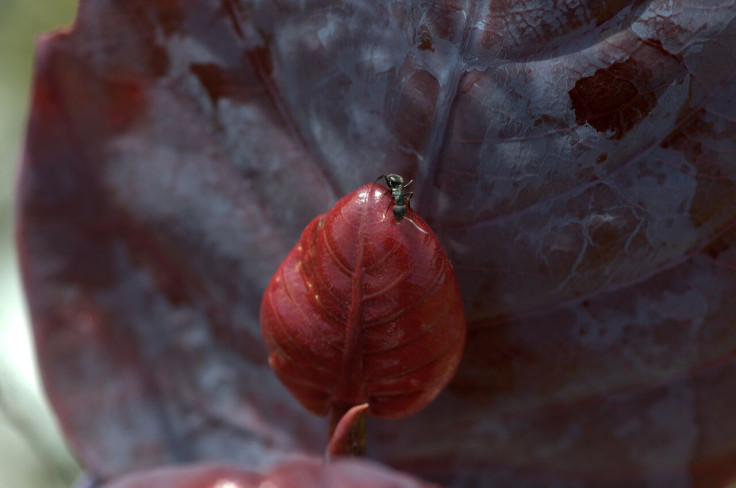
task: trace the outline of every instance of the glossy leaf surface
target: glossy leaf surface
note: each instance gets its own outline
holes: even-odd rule
[[[264,475],[230,467],[211,464],[159,469],[126,476],[102,486],[102,488],[297,488],[429,488],[433,486],[419,481],[408,476],[397,473],[370,462],[345,460],[326,465],[320,460],[307,460],[293,461],[277,467]]]
[[[463,307],[452,266],[433,232],[411,208],[400,222],[392,214],[393,199],[385,187],[374,184],[362,186],[343,198],[325,215],[316,217],[307,227],[294,248],[280,266],[266,290],[261,309],[260,322],[270,355],[269,362],[281,380],[308,410],[324,416],[334,409],[340,412],[364,403],[369,403],[368,415],[399,419],[422,409],[438,395],[455,373],[463,350],[465,335]]]
[[[410,472],[459,486],[719,486],[736,467],[736,248],[736,81],[736,6],[731,0],[615,1],[256,1],[85,0],[74,30],[41,41],[19,204],[23,268],[46,386],[78,455],[91,470],[109,475],[172,461],[212,458],[268,466],[294,453],[323,451],[325,426],[294,401],[268,368],[257,319],[261,296],[271,276],[310,220],[355,188],[390,170],[415,179],[413,205],[437,234],[455,267],[468,321],[468,346],[454,382],[425,410],[400,422],[369,419],[369,456]]]

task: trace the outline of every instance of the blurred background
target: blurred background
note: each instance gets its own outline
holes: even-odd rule
[[[0,488],[70,488],[79,474],[79,469],[65,445],[42,390],[35,361],[26,308],[19,277],[13,234],[14,218],[14,189],[22,148],[28,109],[35,40],[41,34],[69,25],[74,19],[77,0],[0,0]]]
[[[27,117],[35,40],[39,34],[70,24],[74,19],[77,0],[0,0],[0,488],[69,488],[77,476],[78,468],[65,447],[41,389],[32,349],[27,313],[19,279],[13,237],[13,193]]]

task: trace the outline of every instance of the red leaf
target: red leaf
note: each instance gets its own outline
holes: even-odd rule
[[[261,327],[270,353],[269,362],[279,377],[308,410],[323,416],[333,409],[341,413],[351,406],[369,403],[368,415],[397,419],[415,413],[433,400],[451,379],[458,365],[464,345],[465,323],[461,299],[451,264],[435,235],[422,219],[410,208],[401,222],[391,212],[392,198],[385,187],[373,184],[363,186],[342,199],[328,213],[313,220],[275,274],[264,295],[261,310]]]

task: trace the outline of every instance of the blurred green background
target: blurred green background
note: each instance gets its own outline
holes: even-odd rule
[[[27,117],[35,40],[38,35],[71,23],[76,9],[76,0],[0,0],[0,487],[8,488],[70,488],[79,471],[64,445],[40,387],[37,370],[33,357],[27,313],[19,281],[13,237],[13,195]]]

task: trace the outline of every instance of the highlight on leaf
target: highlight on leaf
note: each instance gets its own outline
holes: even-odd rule
[[[426,406],[440,393],[454,375],[463,352],[466,325],[461,298],[451,264],[435,235],[423,220],[407,205],[399,220],[390,210],[397,200],[383,186],[368,183],[342,199],[328,212],[314,219],[276,272],[263,297],[260,316],[261,327],[269,353],[269,362],[280,379],[305,408],[319,415],[332,414],[332,430],[351,407],[367,403],[366,415],[398,419],[413,414]]]
[[[364,461],[346,459],[327,464],[318,459],[308,457],[283,463],[275,466],[263,473],[210,461],[182,465],[161,467],[139,471],[122,476],[98,486],[101,488],[279,488],[288,487],[311,488],[356,488],[369,486],[373,488],[437,488],[413,477],[394,471],[380,465]]]

